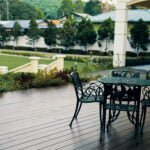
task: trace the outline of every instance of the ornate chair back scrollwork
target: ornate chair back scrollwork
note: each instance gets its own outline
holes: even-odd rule
[[[109,116],[107,125],[107,129],[109,129],[109,125],[117,119],[120,113],[120,111],[126,111],[129,119],[132,124],[135,125],[135,132],[137,135],[139,125],[139,121],[138,118],[139,114],[140,98],[139,100],[140,94],[140,87],[136,86],[134,86],[118,84],[119,85],[112,85],[111,90],[112,91],[106,94],[108,94],[107,96],[106,109],[110,110],[109,111]]]
[[[148,85],[146,88],[145,86],[142,90],[142,94],[143,98],[141,102],[142,106],[142,110],[140,122],[141,128],[141,134],[143,134],[143,129],[145,122],[147,110],[147,107],[150,107],[150,88]]]
[[[74,120],[75,118],[76,120],[82,106],[82,103],[88,103],[99,102],[101,106],[101,103],[103,103],[103,89],[102,84],[99,83],[101,82],[95,82],[91,83],[87,86],[83,86],[78,73],[79,72],[75,71],[71,73],[71,75],[72,83],[73,83],[76,95],[76,99],[77,99],[75,111],[72,119],[70,123],[70,127],[71,127]]]

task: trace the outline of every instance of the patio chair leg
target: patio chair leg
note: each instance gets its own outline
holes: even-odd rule
[[[142,111],[140,122],[140,127],[141,125],[140,131],[141,136],[143,133],[143,128],[145,123],[146,113],[147,110],[145,106],[144,108],[143,106]]]
[[[75,118],[78,111],[79,105],[79,101],[77,101],[75,111],[72,119],[69,125],[71,128],[72,126],[72,124]]]
[[[82,106],[82,102],[80,102],[79,107],[75,116],[75,119],[77,119],[79,113]]]

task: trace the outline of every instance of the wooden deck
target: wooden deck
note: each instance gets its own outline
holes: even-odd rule
[[[81,110],[79,117],[78,122],[74,122],[72,130],[68,125],[70,121],[73,114],[76,100],[73,87],[70,85],[62,87],[56,88],[39,89],[35,89],[24,91],[11,92],[0,95],[0,115],[1,113],[0,122],[0,150],[41,150],[39,149],[48,150],[100,150],[137,150],[150,150],[150,120],[148,115],[147,118],[143,136],[139,145],[136,145],[134,138],[134,128],[127,118],[125,113],[121,114],[119,119],[114,123],[113,122],[112,128],[109,133],[106,133],[103,143],[100,143],[99,109],[98,103],[92,104],[85,104]]]

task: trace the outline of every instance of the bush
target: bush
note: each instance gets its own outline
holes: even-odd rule
[[[55,69],[48,73],[42,72],[38,72],[37,74],[29,73],[7,73],[9,74],[0,75],[0,92],[4,92],[9,91],[19,90],[31,88],[35,88],[51,86],[55,86],[64,84],[68,82],[69,81],[68,72],[69,71],[61,71],[59,72]]]
[[[31,52],[22,52],[10,50],[1,50],[1,53],[5,54],[16,55],[27,56],[29,56],[27,57],[32,56],[44,57],[47,55],[43,54],[42,54],[34,52],[33,53]]]
[[[20,72],[22,73],[17,73],[13,74],[14,78],[14,81],[19,89],[26,89],[31,88],[34,80],[36,76],[34,76],[36,75],[32,73],[28,73]]]

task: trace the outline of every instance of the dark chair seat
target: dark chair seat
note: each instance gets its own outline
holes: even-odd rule
[[[150,99],[143,99],[141,102],[142,107],[146,107],[144,106],[149,107],[150,107]]]
[[[137,106],[133,105],[129,104],[131,105],[125,104],[107,104],[106,107],[106,109],[116,110],[123,111],[137,111],[138,110]]]
[[[100,102],[103,102],[103,96],[96,96],[98,97],[92,96],[87,96],[85,95],[81,97],[80,100],[81,102],[86,103]]]

